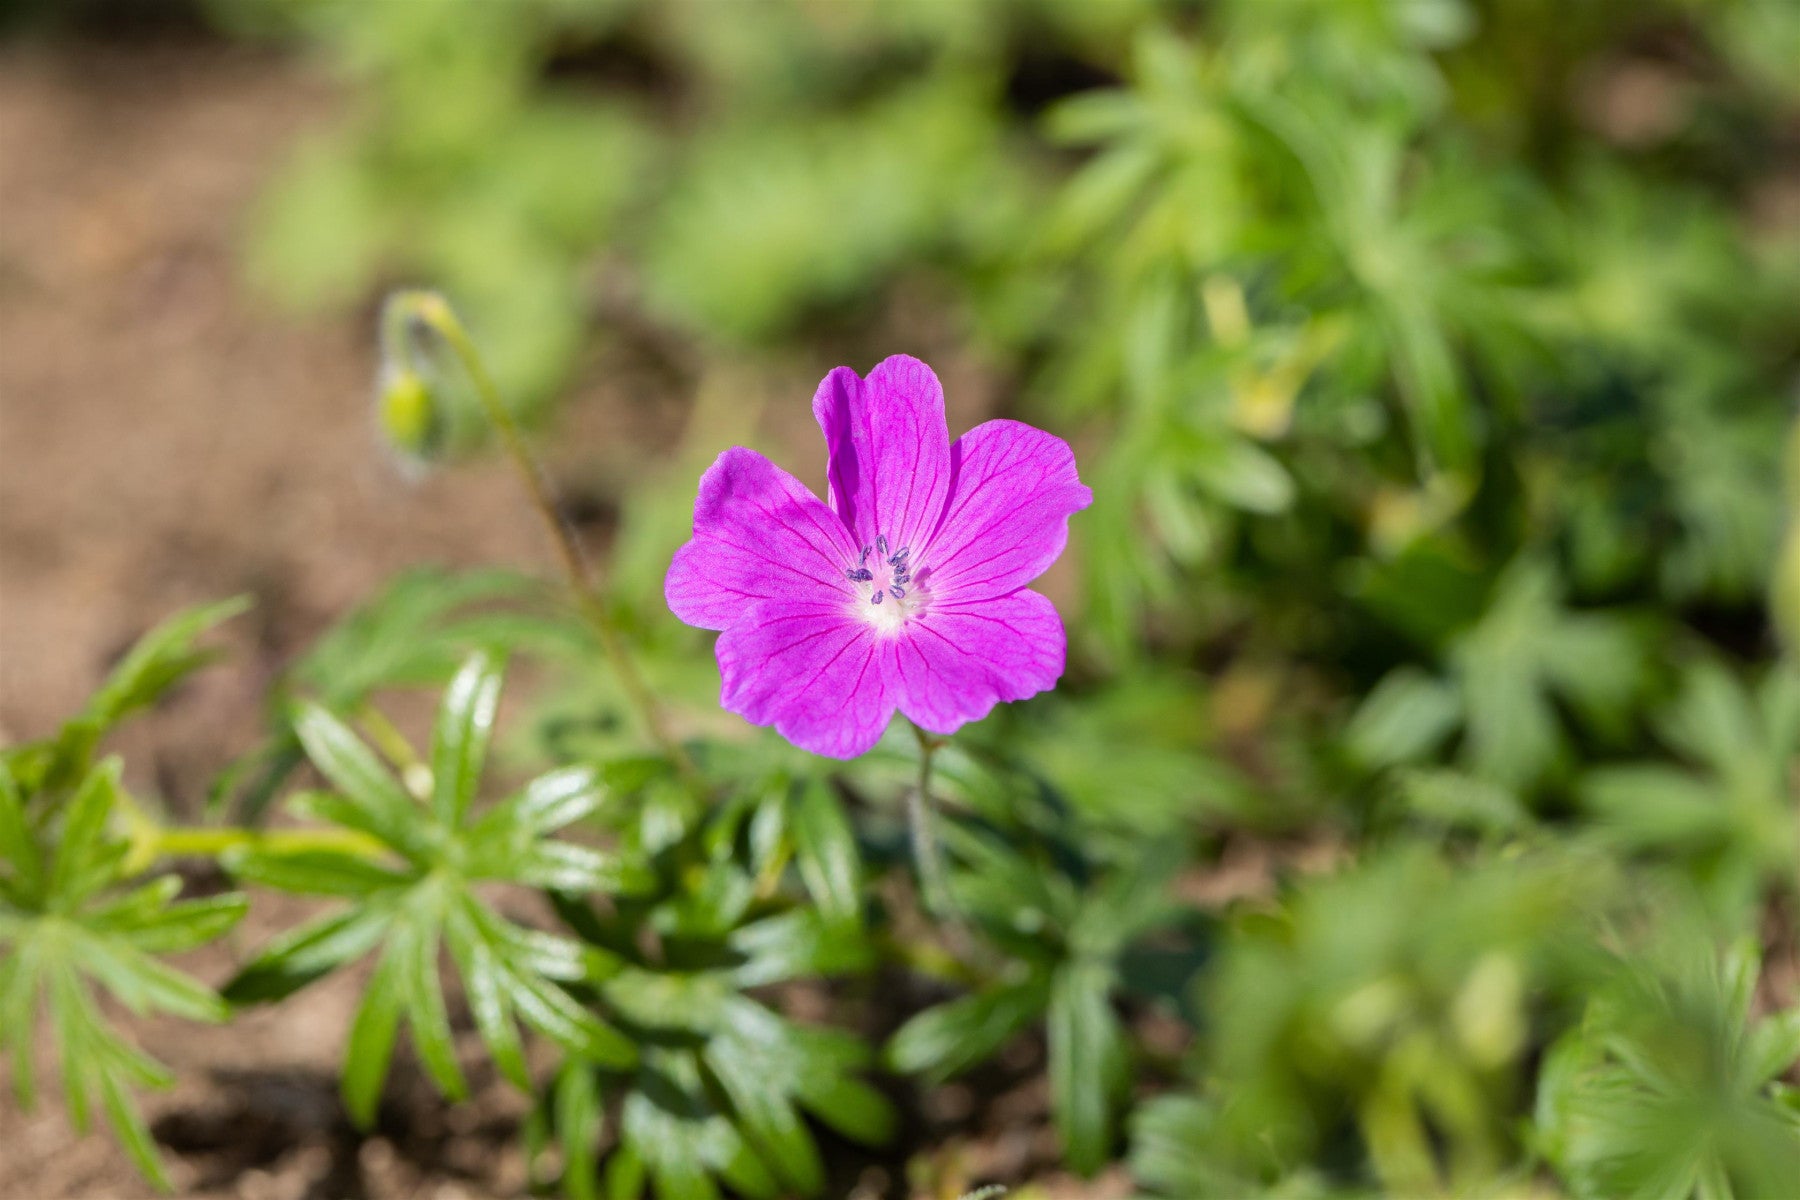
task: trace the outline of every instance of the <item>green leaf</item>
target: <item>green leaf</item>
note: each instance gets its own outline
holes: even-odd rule
[[[545,840],[535,842],[506,869],[505,876],[515,882],[556,890],[580,893],[585,892],[630,893],[644,890],[655,881],[641,866],[624,857],[567,842]]]
[[[1052,1108],[1068,1162],[1078,1173],[1091,1174],[1108,1161],[1112,1143],[1112,1107],[1125,1080],[1124,1037],[1111,1006],[1112,971],[1101,964],[1076,961],[1058,969],[1053,977],[1047,1024]]]
[[[605,1180],[605,1194],[608,1200],[642,1200],[648,1180],[644,1158],[631,1139],[631,1131],[628,1125],[622,1143],[608,1156]],[[636,1097],[630,1097],[622,1111],[628,1121],[636,1107]]]
[[[503,669],[499,658],[486,652],[475,652],[465,662],[444,693],[432,739],[433,804],[439,821],[449,828],[460,827],[479,787],[487,746],[492,734],[503,678]]]
[[[1270,514],[1283,512],[1292,504],[1295,490],[1292,478],[1278,460],[1246,438],[1227,436],[1196,441],[1187,467],[1200,487],[1235,507],[1251,513]]]
[[[173,1186],[163,1166],[154,1142],[118,1077],[110,1072],[102,1071],[98,1075],[102,1103],[111,1126],[140,1172],[159,1190],[172,1192]]]
[[[1792,1008],[1765,1018],[1753,1031],[1746,1052],[1747,1067],[1752,1080],[1758,1084],[1774,1080],[1786,1074],[1800,1059],[1800,1008]]]
[[[786,832],[789,816],[785,795],[778,789],[758,797],[745,793],[751,800],[747,829],[748,858],[745,865],[750,873],[760,881],[769,879],[785,865],[788,850]],[[708,853],[728,854],[730,849],[712,836],[712,828],[724,829],[725,822],[712,822],[708,830]]]
[[[666,1158],[659,1161],[652,1170],[659,1200],[719,1200],[720,1194],[716,1185],[698,1160],[678,1160]]]
[[[1381,767],[1419,759],[1444,741],[1461,717],[1461,704],[1454,689],[1414,668],[1400,667],[1387,675],[1363,701],[1346,731],[1346,741],[1352,753],[1367,766]]]
[[[128,928],[163,911],[182,890],[182,882],[179,876],[171,874],[156,877],[122,893],[115,893],[103,900],[98,900],[85,910],[84,923],[90,928]]]
[[[805,1108],[823,1123],[844,1137],[866,1146],[882,1146],[891,1143],[898,1126],[898,1117],[892,1105],[883,1094],[868,1084],[837,1071],[812,1073],[802,1081],[796,1094]]]
[[[512,974],[511,999],[523,1019],[569,1052],[597,1065],[616,1067],[630,1066],[637,1059],[636,1047],[620,1033],[602,1023],[553,984],[528,975]]]
[[[81,966],[136,1014],[160,1010],[195,1021],[222,1022],[229,1014],[228,1008],[213,991],[184,974],[122,943],[109,943],[99,938],[83,937],[75,948]]]
[[[736,1129],[722,1120],[709,1121],[705,1133],[708,1154],[705,1161],[734,1192],[746,1200],[780,1200],[784,1193],[783,1184]]]
[[[1023,983],[997,986],[921,1012],[906,1022],[894,1035],[887,1049],[887,1059],[894,1069],[905,1074],[923,1074],[936,1081],[953,1077],[985,1060],[1044,1013],[1049,1003],[1049,988],[1044,977],[1035,977]]]
[[[402,574],[323,637],[296,667],[295,675],[317,690],[334,709],[354,710],[378,687],[439,685],[461,665],[471,647],[513,643],[484,636],[484,606],[529,600],[544,593],[543,584],[513,571],[493,569],[453,573],[422,567]]]
[[[849,973],[870,967],[873,956],[867,938],[840,921],[829,921],[816,909],[798,908],[734,929],[728,940],[730,946],[747,960],[733,971],[733,978],[741,987],[753,987],[793,978]]]
[[[1212,1110],[1197,1097],[1175,1094],[1156,1097],[1138,1110],[1134,1118],[1130,1164],[1135,1178],[1162,1194],[1177,1196],[1188,1195],[1230,1194],[1233,1189],[1245,1189],[1245,1181],[1232,1177],[1228,1164],[1220,1162],[1208,1140],[1214,1124]]]
[[[1396,790],[1407,812],[1425,822],[1451,828],[1471,830],[1494,837],[1518,835],[1532,826],[1532,817],[1513,792],[1501,785],[1450,769],[1419,769],[1402,771],[1395,778]]]
[[[603,785],[592,767],[578,766],[549,772],[531,781],[514,800],[495,809],[493,814],[503,814],[506,822],[517,825],[537,835],[553,832],[585,817],[597,809],[604,796]]]
[[[1600,828],[1625,845],[1643,847],[1715,846],[1729,836],[1730,813],[1720,802],[1707,781],[1671,767],[1648,765],[1603,768],[1590,773],[1581,787],[1582,800],[1593,810]]]
[[[405,1001],[403,978],[404,965],[400,955],[391,944],[374,971],[354,1019],[346,1047],[340,1087],[349,1115],[359,1129],[372,1129]]]
[[[34,1007],[38,985],[37,961],[41,955],[35,943],[29,943],[0,957],[0,1046],[11,1056],[14,1093],[23,1109],[28,1111],[35,1106]]]
[[[746,1043],[726,1038],[714,1038],[703,1052],[707,1066],[728,1096],[745,1135],[790,1186],[805,1195],[814,1195],[824,1189],[824,1169],[818,1150],[795,1109],[780,1094],[767,1086],[765,1065]]]
[[[421,810],[377,758],[350,729],[323,707],[306,701],[299,708],[293,725],[311,760],[341,792],[342,806],[332,808],[332,816],[339,822],[373,835],[414,861],[425,857],[428,849],[422,832]]]
[[[392,909],[361,907],[338,913],[322,915],[277,937],[223,988],[223,997],[233,1005],[268,1003],[282,999],[339,966],[368,952],[378,943],[395,918]]]
[[[1110,872],[1099,885],[1090,889],[1069,925],[1068,940],[1072,953],[1114,958],[1130,943],[1171,920],[1181,911],[1173,896],[1173,882],[1187,859],[1188,847],[1178,838],[1149,843],[1123,866]]]
[[[1680,702],[1665,724],[1670,740],[1689,755],[1716,768],[1722,776],[1733,777],[1743,766],[1757,762],[1764,756],[1759,736],[1761,722],[1749,695],[1720,663],[1707,659],[1695,664],[1688,672]]]
[[[554,980],[569,982],[591,977],[596,958],[605,955],[598,947],[583,944],[562,936],[514,924],[499,917],[473,897],[465,894],[457,899],[456,911],[494,951],[500,960],[514,967]]]
[[[135,919],[129,925],[113,926],[94,923],[96,927],[113,928],[140,951],[155,954],[173,954],[182,953],[214,941],[236,925],[248,911],[249,899],[241,894],[226,894],[170,905],[155,914]]]
[[[49,894],[67,899],[100,886],[105,880],[90,877],[107,822],[117,798],[121,763],[116,756],[103,762],[89,772],[71,802],[65,819],[49,883]]]
[[[571,1200],[595,1200],[598,1194],[597,1152],[602,1130],[601,1098],[595,1073],[582,1063],[566,1064],[555,1081],[553,1105],[556,1134],[564,1153],[563,1193]]]
[[[38,898],[42,884],[42,863],[37,844],[26,818],[24,799],[8,763],[0,757],[0,866],[10,866],[22,896]]]
[[[514,1023],[505,980],[495,954],[482,937],[465,919],[453,914],[446,928],[447,940],[462,977],[473,1021],[497,1067],[505,1078],[524,1091],[531,1091],[531,1080],[517,1029]]]
[[[142,637],[122,659],[87,705],[86,713],[102,728],[111,726],[136,709],[148,706],[179,680],[215,657],[215,652],[195,648],[195,641],[210,628],[250,608],[250,598],[240,597],[190,608],[173,616]]]
[[[424,1068],[444,1096],[456,1101],[467,1097],[467,1085],[457,1061],[454,1039],[439,978],[438,959],[439,941],[435,924],[403,919],[394,929],[388,954],[396,957],[410,1035]]]
[[[229,852],[223,859],[223,864],[232,875],[241,881],[292,893],[359,898],[407,886],[416,878],[387,869],[362,856],[335,850],[321,849],[286,852],[272,852],[252,847]]]
[[[795,844],[796,864],[809,893],[826,918],[859,924],[863,913],[860,886],[861,863],[854,836],[836,797],[824,782],[814,778],[801,789],[792,814],[792,832]]]
[[[49,974],[46,988],[52,1031],[60,1062],[65,1101],[71,1123],[78,1133],[85,1133],[89,1127],[91,1110],[87,1058],[87,1027],[92,1024],[92,1006],[84,985],[71,969],[60,965]]]

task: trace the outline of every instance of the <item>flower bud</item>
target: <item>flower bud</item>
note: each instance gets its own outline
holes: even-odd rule
[[[399,368],[384,372],[378,399],[378,417],[383,435],[392,447],[411,460],[427,460],[433,457],[441,442],[444,424],[433,389],[418,372],[410,368]]]

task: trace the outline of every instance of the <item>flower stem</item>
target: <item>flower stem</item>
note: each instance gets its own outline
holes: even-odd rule
[[[233,827],[177,827],[154,829],[147,838],[152,858],[175,857],[217,857],[238,848],[253,848],[277,855],[319,851],[334,851],[364,858],[376,857],[385,851],[380,842],[356,831],[324,829],[256,830]]]
[[[338,829],[298,829],[264,830],[230,826],[166,827],[144,810],[126,793],[120,792],[118,814],[124,822],[128,848],[123,868],[127,876],[139,874],[165,858],[220,858],[238,848],[254,848],[277,855],[324,851],[333,851],[363,858],[377,858],[386,853],[386,848],[375,838],[355,831]]]
[[[579,611],[593,629],[631,704],[645,727],[685,780],[697,780],[697,772],[685,749],[668,731],[659,707],[621,637],[577,539],[562,516],[547,475],[530,450],[513,415],[503,401],[472,339],[446,300],[434,291],[403,291],[391,296],[383,330],[392,330],[406,319],[415,320],[435,333],[450,348],[469,377],[484,412],[526,488],[529,499],[552,540]]]
[[[920,749],[919,773],[916,789],[908,793],[908,815],[912,849],[920,881],[925,908],[934,917],[944,920],[951,912],[949,892],[935,833],[932,827],[932,812],[930,789],[934,755],[943,742],[914,725]]]

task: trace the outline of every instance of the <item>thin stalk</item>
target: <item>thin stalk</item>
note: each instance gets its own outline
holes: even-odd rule
[[[429,766],[422,762],[403,734],[374,705],[365,703],[358,711],[358,720],[364,731],[377,748],[400,773],[403,784],[412,795],[421,800],[429,799],[431,786],[431,774]]]
[[[948,886],[932,822],[930,791],[933,763],[936,751],[943,743],[915,725],[914,729],[920,748],[920,755],[917,787],[907,795],[907,809],[913,855],[920,880],[922,896],[926,910],[941,921],[951,915],[951,904]]]
[[[177,857],[218,857],[236,849],[249,848],[277,855],[322,851],[332,851],[370,859],[386,852],[384,847],[373,838],[351,831],[326,829],[254,830],[235,827],[176,827],[156,829],[149,834],[148,845],[152,858]]]
[[[577,538],[562,517],[547,475],[531,452],[514,417],[502,399],[473,342],[446,300],[435,292],[399,292],[390,301],[390,310],[416,320],[434,332],[454,353],[467,374],[487,418],[495,430],[557,552],[579,611],[592,627],[631,704],[646,729],[686,780],[694,781],[698,774],[684,747],[667,731],[660,709],[619,634]]]
[[[125,825],[128,848],[123,869],[128,876],[142,872],[160,859],[176,857],[203,857],[216,859],[238,848],[253,848],[276,854],[332,851],[369,859],[379,857],[387,851],[378,840],[356,831],[336,829],[297,829],[263,830],[232,826],[166,827],[121,790],[117,810]]]

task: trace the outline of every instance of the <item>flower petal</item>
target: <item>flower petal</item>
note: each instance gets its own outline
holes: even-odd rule
[[[857,558],[858,549],[843,522],[797,480],[759,453],[739,447],[724,451],[701,479],[694,517],[694,537],[677,552],[665,579],[665,597],[672,611],[687,624],[722,631],[740,619],[748,605],[760,600],[804,597],[841,604],[852,594],[844,569]]]
[[[997,702],[1019,700],[1052,688],[1063,673],[1067,641],[1060,617],[1048,599],[1028,589],[1003,597],[962,604],[936,604],[919,619],[908,623],[902,636],[894,640],[901,712],[932,733],[949,734],[967,722],[985,717]]]
[[[1092,492],[1078,480],[1073,451],[1061,438],[1016,421],[994,419],[967,432],[951,447],[952,477],[951,494],[940,524],[923,549],[916,549],[912,558],[923,566],[921,577],[937,596],[958,601],[1008,595],[1044,572],[1062,552],[1067,540],[1069,515],[1091,504]]]
[[[863,546],[874,544],[877,535],[886,535],[891,550],[915,544],[937,523],[950,489],[951,462],[942,388],[929,366],[911,356],[895,355],[880,362],[863,381],[850,368],[836,368],[822,382],[814,397],[814,412],[827,441],[831,505]]]
[[[723,679],[721,704],[755,724],[773,726],[791,742],[818,755],[848,759],[866,752],[879,740],[895,711],[894,639],[881,637],[840,603],[779,599],[757,603],[718,639],[717,656]]]

